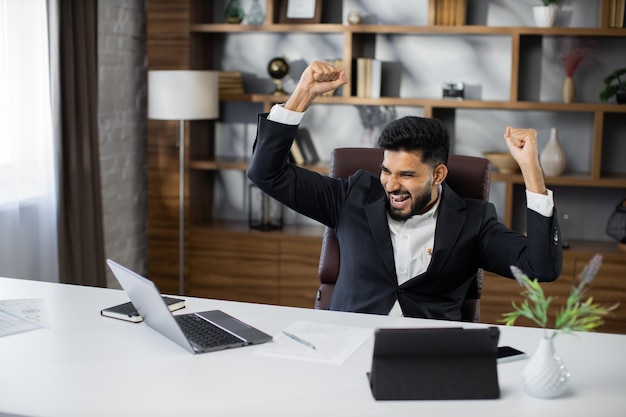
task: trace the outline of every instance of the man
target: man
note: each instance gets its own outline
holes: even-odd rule
[[[504,137],[511,153],[521,168],[527,191],[527,237],[507,228],[497,220],[494,206],[488,202],[462,199],[444,183],[448,170],[446,166],[449,148],[449,137],[444,125],[435,119],[406,117],[390,123],[381,134],[378,145],[385,150],[379,179],[363,170],[346,180],[333,179],[287,163],[288,153],[303,113],[319,95],[339,87],[347,82],[344,72],[326,63],[313,62],[303,73],[295,89],[283,106],[274,106],[268,116],[260,115],[256,142],[247,175],[259,188],[287,206],[334,229],[340,245],[341,261],[339,276],[331,299],[330,308],[336,310],[455,320],[461,320],[461,305],[478,267],[511,278],[510,264],[543,281],[553,281],[560,275],[562,264],[562,245],[551,192],[546,189],[538,158],[536,134],[535,130],[507,128]]]

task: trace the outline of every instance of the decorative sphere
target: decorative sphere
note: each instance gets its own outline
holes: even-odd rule
[[[288,74],[289,70],[289,65],[285,59],[277,57],[272,59],[269,63],[267,69],[270,76],[275,79],[282,79]]]

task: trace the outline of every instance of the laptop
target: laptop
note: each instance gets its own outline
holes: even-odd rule
[[[441,400],[464,399],[495,399],[500,397],[497,368],[497,346],[499,338],[499,329],[494,326],[486,328],[467,329],[463,328],[420,328],[398,329],[376,329],[372,365],[369,375],[372,393],[376,400]]]
[[[215,310],[176,315],[172,314],[155,285],[152,281],[107,258],[108,265],[147,325],[167,338],[194,354],[217,351],[232,348],[264,343],[273,340],[271,336],[219,310]]]

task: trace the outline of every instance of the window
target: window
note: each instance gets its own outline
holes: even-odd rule
[[[54,192],[55,186],[53,164],[53,152],[48,47],[47,2],[43,0],[0,0],[0,89],[1,93],[0,98],[0,205],[26,200]]]

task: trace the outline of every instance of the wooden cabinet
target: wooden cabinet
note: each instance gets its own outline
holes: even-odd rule
[[[581,119],[590,133],[588,141],[581,149],[585,159],[579,171],[547,179],[548,186],[582,201],[589,201],[608,192],[611,196],[626,193],[626,171],[622,160],[625,148],[623,137],[626,132],[626,106],[592,100],[567,104],[559,100],[544,100],[538,89],[537,71],[532,68],[541,64],[542,41],[566,37],[606,40],[609,45],[625,45],[626,29],[608,28],[610,0],[597,0],[598,22],[595,27],[567,27],[539,28],[527,26],[490,26],[469,21],[466,25],[450,26],[435,25],[434,1],[415,0],[415,7],[427,7],[425,24],[383,24],[343,25],[343,2],[324,1],[321,24],[279,24],[280,0],[265,0],[266,23],[256,26],[223,23],[224,1],[188,0],[147,0],[148,69],[199,69],[222,70],[227,40],[231,37],[251,35],[245,40],[255,41],[256,37],[273,35],[318,37],[329,36],[340,45],[342,62],[351,63],[358,57],[377,57],[381,52],[380,39],[394,43],[406,37],[417,40],[438,36],[479,39],[503,39],[510,51],[502,65],[507,88],[494,99],[444,100],[433,96],[386,95],[378,99],[355,97],[353,65],[344,65],[349,81],[339,95],[318,98],[316,106],[396,106],[419,110],[424,116],[439,118],[448,126],[454,139],[463,133],[454,131],[462,114],[493,114],[504,109],[533,118],[563,118],[564,123]],[[246,222],[224,222],[214,216],[216,177],[226,171],[243,174],[247,166],[247,156],[221,158],[215,149],[229,138],[216,134],[216,123],[211,121],[188,122],[185,165],[189,180],[185,186],[186,216],[185,239],[188,256],[185,263],[187,293],[191,295],[306,306],[317,284],[316,275],[322,231],[302,233],[297,227],[269,233],[248,230]],[[148,125],[149,255],[149,272],[163,291],[176,292],[178,280],[177,218],[178,175],[177,122],[150,121]],[[506,175],[494,172],[492,181],[503,187],[502,221],[517,230],[524,231],[523,178],[519,175]],[[247,93],[221,95],[222,106],[245,102],[263,112],[282,99],[270,94]],[[495,298],[487,291],[483,305],[484,317],[490,317],[500,299],[508,298],[518,290],[502,286]],[[593,248],[579,258],[567,256],[568,277],[572,277],[579,261],[586,261],[594,253]],[[624,259],[607,245],[583,240],[580,244],[586,247],[593,246],[617,259]],[[624,264],[620,261],[609,268],[615,276],[626,275]],[[479,2],[468,1],[468,17],[472,14]],[[441,56],[454,55],[458,50],[441,50]],[[612,209],[600,199],[600,212]],[[322,164],[311,168],[326,173],[327,167]],[[615,61],[622,65],[623,54],[617,53]],[[264,71],[257,77],[270,79]],[[574,242],[570,254],[577,250]]]
[[[251,302],[303,307],[313,307],[319,282],[317,278],[318,262],[321,240],[319,227],[297,228],[288,227],[281,233],[251,231],[239,225],[221,223],[208,227],[196,227],[191,231],[188,288],[188,292],[195,296]]]

